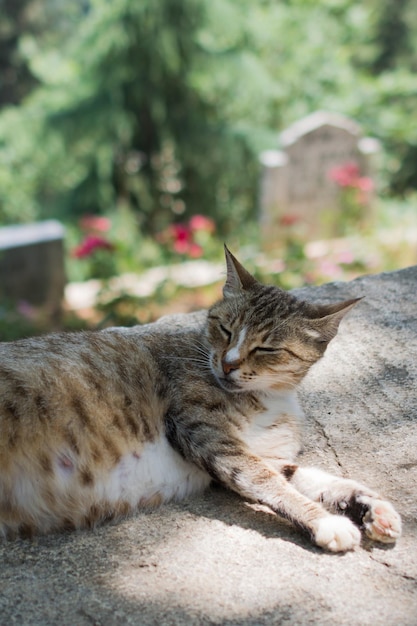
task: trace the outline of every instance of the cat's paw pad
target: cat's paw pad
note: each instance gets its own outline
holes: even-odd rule
[[[354,549],[360,544],[361,536],[360,532],[356,526],[348,519],[340,516],[330,515],[316,521],[314,528],[314,539],[317,545],[332,552],[343,552]]]
[[[368,509],[362,519],[364,529],[367,536],[373,540],[385,543],[391,543],[396,541],[401,535],[401,518],[394,508],[389,502],[382,500],[373,498],[369,498],[369,502],[366,502]],[[362,496],[361,500],[365,499]]]

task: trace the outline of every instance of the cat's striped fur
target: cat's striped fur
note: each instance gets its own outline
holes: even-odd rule
[[[136,328],[49,336],[0,344],[0,533],[4,536],[82,527],[144,507],[186,497],[206,487],[212,478],[253,501],[263,503],[311,536],[318,545],[335,552],[354,548],[360,541],[359,525],[375,540],[394,541],[400,534],[400,518],[391,505],[360,484],[296,465],[303,416],[296,397],[296,387],[312,365],[321,357],[345,313],[356,304],[356,300],[325,306],[310,305],[275,287],[260,285],[226,249],[227,275],[223,299],[211,308],[199,328],[178,327],[158,323]]]

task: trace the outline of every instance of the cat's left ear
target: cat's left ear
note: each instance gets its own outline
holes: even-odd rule
[[[340,323],[343,318],[362,298],[357,298],[329,305],[320,305],[315,308],[314,315],[314,319],[310,319],[308,330],[306,331],[308,335],[317,340],[317,342],[326,344],[332,340],[337,333]]]
[[[257,284],[257,280],[244,268],[228,249],[226,245],[224,247],[225,253],[227,272],[226,282],[223,288],[223,293],[224,297],[236,295],[236,293],[242,290],[247,290]]]

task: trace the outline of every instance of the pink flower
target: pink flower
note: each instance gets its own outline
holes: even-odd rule
[[[369,192],[373,191],[374,187],[374,185],[372,179],[368,177],[359,177],[356,182],[356,186],[360,191],[365,192]]]
[[[203,254],[203,250],[201,246],[195,243],[191,243],[189,246],[188,251],[188,255],[192,258],[200,258]]]
[[[353,162],[349,162],[345,164],[331,169],[328,174],[329,178],[341,187],[356,187],[357,181],[359,177],[359,168],[357,164]]]
[[[85,231],[107,232],[111,227],[111,221],[107,218],[103,216],[91,215],[85,215],[80,219],[79,224],[81,229]]]
[[[72,251],[72,256],[76,258],[85,258],[92,255],[97,249],[103,249],[111,251],[115,248],[112,243],[100,236],[92,235],[87,235],[81,243]]]
[[[337,262],[341,264],[348,265],[349,265],[355,262],[355,258],[352,252],[348,250],[342,250],[337,256]]]
[[[177,239],[173,244],[173,248],[176,253],[181,254],[187,254],[189,250],[189,245],[188,241]]]
[[[356,190],[356,200],[359,205],[366,205],[369,201],[369,196],[375,187],[371,178],[364,176],[360,176],[359,168],[354,162],[349,162],[342,166],[331,169],[328,174],[330,179],[334,181],[338,186],[347,189],[352,189]]]
[[[169,236],[173,239],[172,244],[173,249],[176,253],[181,254],[187,254],[189,249],[190,244],[192,240],[192,234],[190,229],[188,225],[181,223],[170,225],[169,232]]]
[[[370,178],[366,177],[362,177],[358,179],[356,187],[357,192],[356,193],[356,197],[358,204],[364,206],[369,203],[371,194],[374,188],[373,182]]]
[[[215,224],[212,219],[202,215],[197,214],[191,217],[189,221],[189,226],[192,231],[204,231],[210,233],[214,233],[215,229]]]
[[[321,274],[326,277],[333,278],[338,278],[341,274],[341,268],[334,262],[330,260],[324,259],[319,263],[319,269]]]

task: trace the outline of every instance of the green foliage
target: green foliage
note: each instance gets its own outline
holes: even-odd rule
[[[0,105],[18,103],[36,84],[35,78],[31,72],[28,64],[19,49],[19,45],[21,34],[21,24],[24,23],[27,30],[33,30],[33,21],[27,13],[27,9],[30,4],[30,0],[2,0],[1,5],[0,42],[0,65],[1,69],[0,92]]]
[[[159,2],[126,0],[96,0],[74,36],[66,41],[61,55],[26,44],[32,53],[31,67],[43,85],[19,111],[5,111],[0,129],[0,140],[3,145],[2,161],[13,164],[14,174],[4,182],[2,217],[6,220],[15,213],[15,205],[26,199],[27,213],[44,215],[50,213],[65,215],[104,211],[121,203],[136,211],[141,226],[149,232],[156,232],[168,224],[176,214],[210,213],[221,222],[229,223],[228,209],[233,197],[235,221],[254,207],[257,167],[245,133],[227,113],[227,94],[214,102],[209,83],[200,84],[201,67],[209,79],[214,56],[218,67],[221,61],[217,54],[204,48],[200,41],[200,31],[206,20],[206,3],[194,0],[163,0]],[[22,121],[21,128],[35,123],[27,141],[14,139],[14,132]],[[22,178],[20,197],[10,203],[13,182],[21,171]],[[35,180],[25,172],[28,162],[35,163]],[[222,56],[236,56],[236,52],[226,52]]]
[[[416,109],[415,71],[417,66],[417,9],[412,0],[322,0],[253,1],[245,0],[80,0],[70,3],[35,0],[6,1],[8,37],[3,56],[16,74],[24,66],[23,83],[0,113],[0,222],[10,222],[57,216],[67,221],[87,213],[130,212],[134,215],[134,229],[141,237],[161,231],[173,221],[184,220],[197,213],[212,216],[223,233],[233,232],[237,225],[256,215],[258,173],[257,152],[276,145],[276,131],[317,108],[335,110],[357,118],[367,132],[381,139],[386,149],[384,188],[401,194],[417,186],[417,129],[410,121]]]

